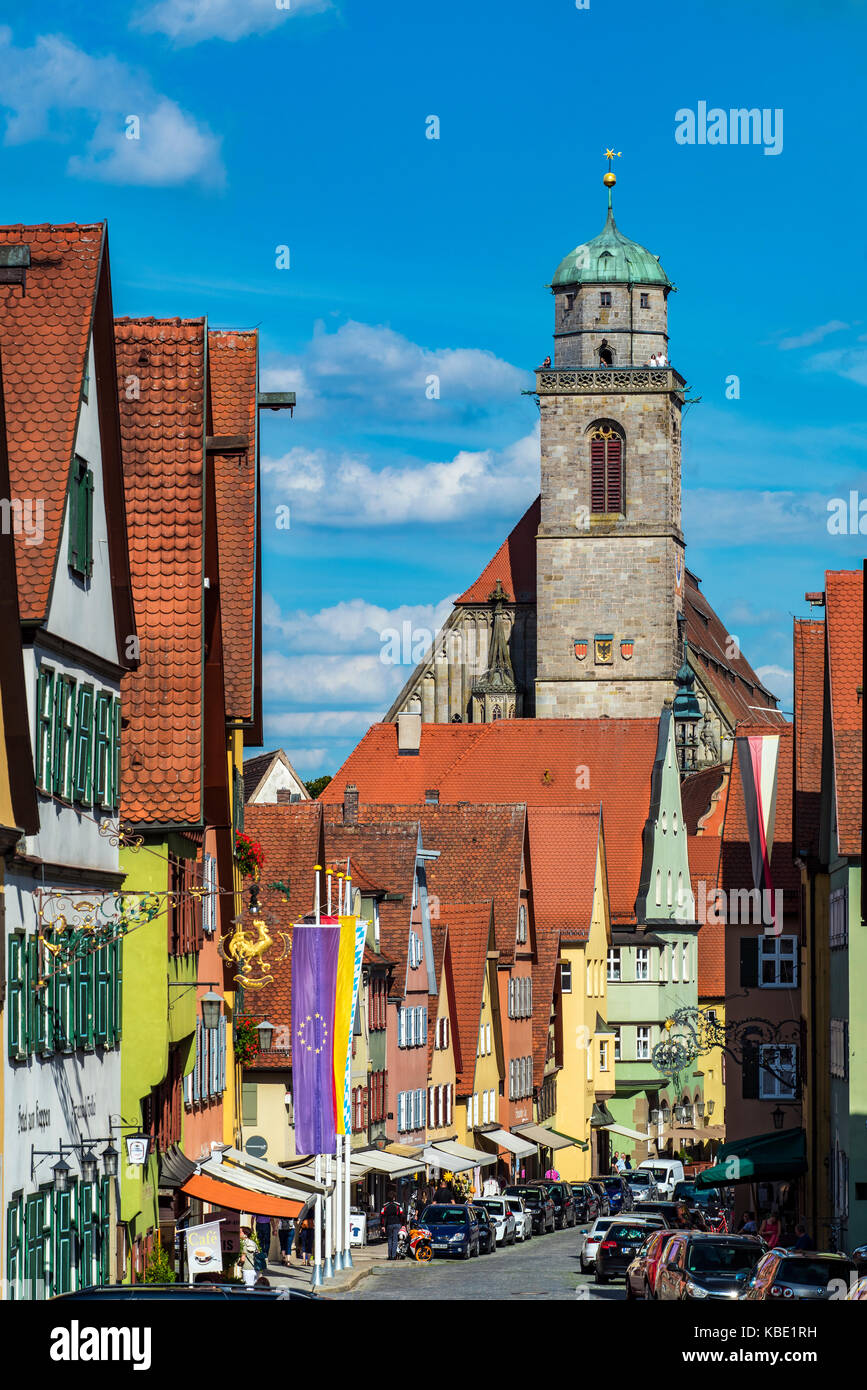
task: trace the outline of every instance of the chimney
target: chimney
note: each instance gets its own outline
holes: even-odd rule
[[[356,785],[348,784],[344,789],[343,812],[343,823],[346,825],[357,825],[358,813],[359,794]]]
[[[397,723],[398,751],[400,755],[417,756],[419,752],[422,726],[421,714],[417,712],[404,711],[398,714]]]
[[[439,805],[439,791],[437,788],[425,789],[425,803],[431,805]]]
[[[277,804],[282,805],[291,804],[292,793],[290,788],[277,788],[276,797]]]

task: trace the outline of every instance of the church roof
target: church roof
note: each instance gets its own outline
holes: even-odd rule
[[[552,288],[581,283],[616,283],[661,285],[674,288],[656,256],[639,244],[624,236],[617,227],[610,203],[603,231],[590,241],[580,244],[561,261],[552,281]]]
[[[525,512],[476,581],[456,599],[456,604],[487,604],[498,578],[511,601],[516,603],[536,602],[536,539],[541,513],[541,500],[539,496]]]

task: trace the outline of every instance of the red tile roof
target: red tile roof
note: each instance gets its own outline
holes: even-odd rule
[[[825,592],[828,648],[828,667],[839,846],[841,855],[852,856],[861,854],[861,703],[857,692],[862,683],[862,629],[863,579],[861,571],[826,572]]]
[[[560,933],[556,928],[536,930],[536,959],[532,968],[533,987],[532,1037],[533,1041],[533,1083],[536,1088],[542,1085],[547,1057],[551,1010],[553,1005],[561,938]]]
[[[797,853],[817,853],[819,848],[819,829],[821,792],[826,626],[824,621],[794,619],[794,723],[795,755],[794,842]]]
[[[513,603],[536,602],[536,539],[541,513],[541,499],[537,498],[516,525],[477,580],[456,600],[456,604],[486,604],[498,578]]]
[[[731,726],[740,720],[777,725],[785,722],[784,716],[775,707],[775,700],[740,651],[738,643],[714,611],[701,591],[698,578],[687,569],[684,590],[684,611],[686,615],[686,634],[694,668],[716,703],[727,716]],[[754,706],[767,706],[768,713],[756,710]]]
[[[490,903],[440,903],[441,922],[448,927],[457,1016],[452,1020],[452,1028],[459,1034],[461,1066],[457,1074],[457,1087],[459,1094],[466,1094],[472,1089],[482,1006],[482,999],[489,942],[492,938],[492,909]]]
[[[249,442],[246,450],[232,453],[214,453],[221,596],[222,635],[225,661],[226,708],[227,718],[247,721],[253,718],[254,644],[254,625],[261,622],[255,595],[257,547],[257,453],[258,331],[208,330],[208,340],[211,419],[209,433],[218,436],[245,436]]]
[[[583,807],[532,807],[528,808],[528,818],[535,925],[538,932],[559,932],[564,940],[584,941],[588,939],[592,920],[598,856],[600,849],[601,816],[599,808]]]
[[[503,720],[481,725],[423,725],[419,755],[402,757],[397,750],[397,730],[393,724],[373,725],[321,795],[323,802],[342,802],[345,786],[356,784],[361,802],[423,801],[425,788],[438,787],[440,803],[504,804],[519,803],[534,806],[603,806],[612,919],[632,922],[640,878],[644,826],[650,803],[651,776],[656,753],[658,721],[654,719],[540,720]]]
[[[0,285],[0,348],[2,352],[12,495],[44,500],[44,543],[30,546],[23,534],[16,537],[19,595],[22,621],[41,620],[46,616],[61,532],[98,283],[106,247],[105,225],[49,225],[0,227],[0,245],[29,245],[31,256],[24,293],[18,285]]]
[[[438,902],[441,918],[443,913],[442,900],[453,901],[460,891],[473,901],[493,901],[496,943],[502,961],[511,961],[514,953],[520,900],[519,893],[525,837],[526,814],[523,805],[442,805],[419,807],[424,849],[440,851],[439,859],[426,862],[426,875],[432,914]]]
[[[342,825],[341,808],[324,806],[324,816],[326,853],[330,862],[360,862],[367,878],[381,886],[389,896],[378,904],[381,949],[395,964],[391,991],[401,999],[405,993],[418,835],[418,819],[412,819],[417,807],[388,808],[394,815],[377,817],[366,808],[357,825]],[[309,804],[321,806],[322,802],[317,801]]]
[[[272,924],[269,929],[276,944],[270,954],[273,966],[273,982],[259,990],[246,992],[243,1015],[260,1020],[266,1017],[277,1027],[284,1028],[291,1044],[291,954],[277,961],[280,930],[290,934],[294,923],[313,910],[315,899],[314,865],[325,863],[321,806],[313,801],[288,804],[255,804],[245,808],[245,832],[262,846],[264,860],[260,888],[260,900],[263,917]],[[291,1062],[291,1047],[289,1052],[276,1050],[256,1058],[255,1069],[285,1069]],[[269,882],[288,882],[289,896],[268,887]],[[245,910],[245,924],[249,927],[250,913]]]
[[[683,777],[681,784],[681,796],[683,816],[689,835],[696,835],[700,825],[706,832],[710,827],[710,822],[715,819],[711,814],[716,805],[726,777],[726,767],[722,765],[715,765]]]
[[[122,695],[127,727],[123,741],[122,816],[138,823],[200,822],[202,813],[203,609],[205,320],[118,319],[115,326],[130,559],[140,647],[140,666],[123,678]],[[137,393],[126,389],[130,376],[139,382]]]

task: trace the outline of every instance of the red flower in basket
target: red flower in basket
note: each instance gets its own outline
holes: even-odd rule
[[[249,836],[242,832],[236,832],[235,843],[235,858],[243,877],[258,880],[264,861],[264,856],[260,842],[253,842]]]

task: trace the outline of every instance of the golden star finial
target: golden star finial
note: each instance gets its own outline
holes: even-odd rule
[[[622,157],[622,152],[615,152],[613,149],[607,148],[604,153],[604,157],[609,160],[609,161],[615,157]]]

